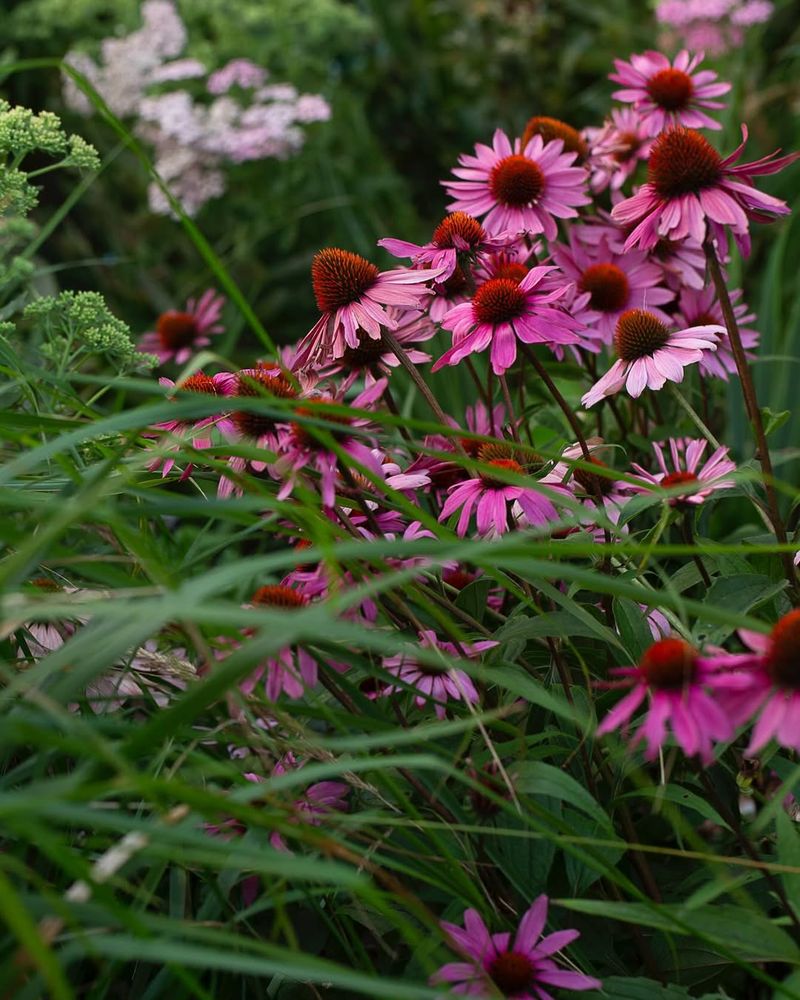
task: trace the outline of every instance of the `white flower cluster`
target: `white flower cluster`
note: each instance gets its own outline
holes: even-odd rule
[[[207,76],[205,67],[193,58],[178,58],[186,45],[187,31],[171,0],[146,0],[142,5],[143,27],[127,36],[103,41],[99,63],[84,53],[70,52],[65,61],[92,84],[116,116],[134,119],[136,133],[154,146],[156,171],[187,214],[194,216],[206,202],[223,194],[226,188],[225,165],[269,158],[285,158],[298,151],[304,142],[303,125],[330,118],[330,105],[320,95],[300,94],[289,84],[266,85],[267,71],[248,60],[236,59]],[[71,76],[65,75],[64,94],[67,104],[76,111],[91,115],[94,106]],[[184,88],[152,94],[153,85],[202,78],[209,100],[203,103]],[[158,214],[171,214],[169,200],[157,184],[149,185],[149,207]]]

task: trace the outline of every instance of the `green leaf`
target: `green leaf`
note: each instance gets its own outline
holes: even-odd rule
[[[570,775],[561,769],[540,761],[527,761],[515,767],[515,786],[521,792],[547,796],[572,805],[587,815],[607,832],[613,832],[613,824],[602,808],[586,789]]]
[[[767,437],[784,425],[791,415],[792,410],[773,411],[768,405],[761,408],[762,419],[764,426],[764,432]]]
[[[728,825],[714,808],[703,798],[685,787],[670,784],[662,786],[641,788],[624,794],[621,798],[649,798],[655,800],[665,800],[692,811],[721,827],[728,828]]]
[[[798,868],[796,873],[784,872],[781,876],[786,893],[796,912],[800,912],[800,833],[794,823],[782,808],[778,813],[776,819],[778,858],[780,864]]]
[[[603,991],[593,991],[582,994],[589,1000],[596,1000],[612,998],[616,1000],[685,1000],[691,996],[687,990],[679,986],[669,985],[665,986],[653,980],[639,977],[629,978],[614,976],[603,979]]]
[[[615,598],[613,602],[613,613],[623,644],[634,662],[638,662],[645,651],[653,642],[653,637],[646,619],[646,615],[636,603],[626,598]]]

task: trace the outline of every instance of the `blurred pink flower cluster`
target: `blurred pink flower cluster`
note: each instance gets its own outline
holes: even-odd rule
[[[656,9],[656,18],[660,24],[667,26],[667,30],[660,43],[665,47],[687,47],[696,51],[704,51],[712,56],[719,56],[741,45],[747,28],[769,20],[775,5],[769,0],[660,0]]]
[[[193,58],[179,58],[187,43],[187,30],[171,0],[146,0],[141,4],[142,27],[128,35],[103,40],[98,62],[83,52],[73,51],[67,54],[65,62],[88,80],[117,117],[135,119],[135,133],[153,146],[155,169],[187,214],[195,215],[207,201],[222,195],[226,189],[225,166],[246,161],[287,157],[297,152],[305,141],[304,125],[330,118],[330,107],[321,95],[301,94],[289,83],[267,84],[268,71],[246,59],[235,59],[210,74],[202,63]],[[64,94],[67,105],[81,114],[93,114],[94,106],[72,77],[65,73]],[[151,183],[148,192],[150,208],[158,214],[172,214],[169,200],[157,184]],[[152,91],[155,86],[194,80],[193,90],[183,88]]]

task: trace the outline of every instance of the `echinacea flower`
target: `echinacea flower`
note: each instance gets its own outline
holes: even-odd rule
[[[349,786],[343,782],[331,781],[323,781],[310,784],[299,798],[294,801],[291,807],[290,823],[311,826],[319,826],[332,812],[346,812],[348,808],[347,799],[349,792]],[[298,762],[293,753],[287,753],[274,767],[271,776],[274,778],[303,767],[304,761]],[[270,835],[270,843],[275,849],[291,853],[284,838],[277,830]]]
[[[618,191],[632,175],[640,162],[648,158],[653,139],[641,115],[631,107],[613,109],[609,120],[600,128],[587,129],[586,134],[589,147],[587,166],[590,172],[590,187],[593,192],[600,193],[608,187],[614,192]]]
[[[591,510],[596,510],[599,501],[602,505],[606,516],[614,523],[618,520],[621,507],[627,500],[626,489],[627,483],[611,476],[612,470],[593,453],[603,445],[603,441],[596,438],[594,442],[589,442],[590,457],[587,463],[581,447],[577,444],[571,445],[564,450],[555,465],[541,480],[542,484],[557,488],[568,490],[575,498]],[[606,474],[586,468],[586,464],[602,469]],[[576,460],[582,463],[580,467],[575,465]]]
[[[679,383],[683,380],[685,366],[701,361],[705,351],[713,351],[719,338],[725,331],[721,325],[713,324],[672,331],[654,315],[642,309],[632,309],[622,314],[617,324],[614,341],[617,359],[609,370],[582,398],[583,405],[589,407],[606,397],[625,389],[635,399],[647,387],[658,390],[668,381]]]
[[[611,212],[613,220],[623,226],[634,226],[625,243],[625,251],[637,246],[647,249],[654,246],[662,236],[674,241],[690,237],[699,243],[705,239],[709,226],[720,247],[726,243],[724,226],[729,225],[744,255],[749,253],[749,218],[764,223],[791,212],[786,202],[758,190],[753,183],[753,177],[777,172],[800,157],[797,153],[775,159],[777,152],[750,163],[732,166],[741,155],[747,140],[747,128],[742,124],[742,143],[724,159],[698,131],[682,127],[670,128],[661,133],[654,142],[648,162],[648,180],[634,195],[616,205]]]
[[[454,666],[452,661],[467,658],[477,658],[484,652],[498,645],[494,640],[483,640],[473,643],[461,643],[457,646],[452,642],[440,640],[432,630],[422,630],[419,634],[418,647],[425,650],[438,651],[441,655],[441,665],[434,665],[427,661],[423,662],[409,649],[383,659],[382,666],[389,673],[394,675],[403,684],[384,687],[380,695],[389,695],[404,691],[407,685],[421,692],[414,698],[416,706],[422,708],[430,700],[434,702],[437,717],[444,718],[447,703],[451,701],[466,701],[477,704],[479,698],[474,683],[464,671]]]
[[[444,281],[451,277],[459,261],[459,256],[473,260],[478,254],[503,250],[508,241],[505,237],[495,237],[488,235],[482,225],[470,215],[460,210],[446,216],[435,229],[430,241],[422,246],[407,241],[391,238],[380,239],[377,244],[396,257],[409,258],[415,267],[429,267],[440,271],[438,281]]]
[[[729,692],[723,703],[724,708],[739,724],[757,715],[746,756],[755,756],[773,739],[781,746],[800,752],[800,609],[794,609],[783,616],[768,635],[744,629],[738,631],[738,635],[751,652],[742,654],[730,654],[721,658],[725,665],[746,677],[747,683],[741,690]]]
[[[534,135],[539,135],[545,143],[560,139],[563,143],[563,153],[576,153],[578,163],[587,156],[587,143],[579,131],[564,121],[547,116],[533,116],[528,121],[522,134],[521,145],[523,149]]]
[[[597,729],[598,737],[626,726],[643,703],[647,702],[646,717],[631,742],[632,747],[644,739],[646,743],[645,758],[652,761],[667,740],[667,722],[671,725],[676,741],[687,756],[699,755],[703,764],[708,765],[714,762],[714,741],[726,741],[733,736],[736,721],[721,706],[718,694],[742,691],[750,682],[744,672],[727,670],[727,657],[703,657],[683,639],[672,637],[656,641],[644,653],[637,666],[616,668],[611,672],[622,680],[613,686],[631,686],[630,691],[608,714]]]
[[[201,348],[210,345],[210,336],[224,332],[224,327],[218,322],[226,300],[210,288],[197,299],[189,299],[184,310],[169,310],[158,317],[155,330],[146,332],[141,338],[138,345],[139,351],[156,355],[162,365],[172,361],[179,365],[184,364]]]
[[[449,211],[463,211],[477,218],[483,217],[483,225],[490,234],[504,233],[534,235],[542,233],[550,240],[557,234],[556,218],[574,218],[577,214],[576,207],[590,202],[586,190],[587,172],[575,166],[576,152],[565,152],[562,138],[547,142],[537,133],[523,146],[518,138],[512,145],[504,131],[496,129],[491,147],[481,144],[475,146],[475,155],[462,155],[453,172],[457,179],[442,182],[448,194],[454,199],[448,206]]]
[[[712,283],[703,289],[685,288],[681,291],[674,320],[681,328],[707,324],[724,324],[724,317],[714,288]],[[727,331],[720,337],[716,352],[704,355],[699,364],[701,374],[721,378],[727,381],[729,374],[736,374],[737,368]],[[742,289],[734,289],[729,294],[742,344],[746,352],[759,344],[759,332],[745,325],[757,319],[742,300]],[[752,358],[752,354],[747,354],[747,358]]]
[[[726,477],[736,470],[736,465],[729,457],[729,448],[721,446],[701,465],[708,443],[703,439],[690,439],[686,438],[652,443],[659,469],[657,473],[651,473],[638,464],[632,466],[633,471],[647,484],[672,491],[685,485],[687,492],[672,496],[668,502],[673,506],[702,504],[714,491],[735,487],[735,480]],[[627,487],[636,492],[649,492],[648,488],[626,483]],[[667,463],[664,453],[664,445],[668,443],[671,465]]]
[[[187,445],[196,450],[210,447],[212,442],[209,431],[215,425],[221,432],[230,434],[233,428],[228,416],[220,412],[199,418],[183,418],[166,421],[152,425],[152,430],[145,432],[144,437],[160,439],[154,447],[158,448],[167,440],[169,454],[156,456],[147,466],[149,472],[161,469],[162,478],[167,476],[174,466],[176,460],[172,453],[178,453]],[[221,397],[225,396],[234,377],[231,373],[223,372],[210,376],[200,371],[177,383],[167,378],[159,378],[159,384],[175,391],[169,398],[173,400],[180,397],[181,393],[190,393]],[[180,477],[181,481],[189,477],[194,469],[191,462],[186,465]]]
[[[470,301],[454,307],[443,319],[442,326],[453,333],[453,346],[432,366],[434,372],[444,366],[457,364],[470,354],[483,351],[489,346],[492,367],[495,374],[502,375],[516,361],[517,339],[527,344],[543,343],[549,346],[580,343],[576,322],[567,312],[551,307],[553,303],[564,297],[570,289],[569,283],[555,273],[558,269],[553,266],[533,267],[520,282],[510,278],[497,278],[486,281],[478,288]]]
[[[298,345],[293,370],[300,370],[341,358],[347,347],[358,349],[363,335],[379,342],[383,328],[394,330],[398,322],[385,311],[385,306],[417,307],[425,295],[427,284],[443,275],[440,269],[417,270],[404,268],[381,272],[374,264],[357,254],[336,248],[326,248],[315,254],[311,269],[314,294],[322,316]]]
[[[442,508],[439,520],[446,521],[455,511],[461,510],[456,529],[458,536],[466,535],[474,509],[478,535],[494,538],[509,531],[509,505],[517,506],[530,525],[543,525],[558,519],[557,511],[549,497],[554,489],[512,484],[495,477],[489,469],[526,478],[532,470],[540,467],[541,462],[536,455],[516,446],[492,443],[479,446],[477,457],[487,468],[475,477],[450,487],[448,496]]]
[[[662,270],[649,260],[646,251],[616,253],[605,240],[590,246],[582,242],[579,233],[570,235],[569,244],[552,244],[551,251],[554,262],[560,267],[566,277],[575,283],[577,295],[570,305],[570,312],[580,324],[597,330],[607,345],[612,340],[618,320],[625,310],[646,308],[648,312],[666,324],[670,318],[657,307],[674,299],[674,292],[662,286]]]
[[[711,99],[727,93],[731,88],[731,83],[717,82],[717,74],[709,69],[695,72],[702,59],[702,53],[692,56],[685,50],[679,52],[672,63],[661,53],[651,50],[641,54],[632,55],[629,62],[618,59],[614,61],[616,72],[609,75],[611,80],[622,85],[624,89],[616,91],[611,95],[616,99],[631,104],[642,117],[643,124],[653,137],[669,126],[676,125],[719,130],[722,126],[701,109],[720,109],[725,105]]]
[[[549,902],[545,894],[538,897],[522,917],[512,944],[511,935],[507,932],[491,934],[477,910],[469,909],[463,915],[464,928],[444,921],[440,925],[453,946],[466,960],[445,965],[431,979],[432,984],[449,983],[453,993],[482,998],[501,996],[513,1000],[553,1000],[550,989],[581,991],[602,988],[602,983],[595,978],[560,967],[551,957],[581,936],[575,929],[558,931],[542,937],[546,922]]]

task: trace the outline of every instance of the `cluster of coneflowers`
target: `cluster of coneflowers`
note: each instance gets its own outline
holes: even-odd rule
[[[702,55],[645,53],[615,63],[616,107],[602,126],[581,131],[549,117],[533,117],[518,139],[496,130],[490,145],[478,143],[444,182],[448,212],[424,245],[386,237],[379,244],[403,264],[387,271],[347,249],[323,248],[312,261],[312,283],[321,318],[295,348],[239,371],[197,372],[163,382],[174,397],[196,392],[219,400],[216,413],[195,421],[176,420],[154,427],[150,469],[187,479],[200,467],[217,474],[220,497],[247,492],[253,476],[274,481],[278,500],[315,497],[323,513],[342,534],[371,540],[430,538],[432,513],[446,536],[494,538],[515,531],[558,541],[583,534],[605,543],[598,551],[606,572],[614,572],[608,544],[629,532],[633,518],[620,516],[633,496],[656,492],[690,531],[690,511],[737,483],[728,449],[701,436],[654,442],[651,462],[620,468],[620,450],[611,451],[599,430],[612,424],[647,435],[662,421],[660,393],[694,371],[706,395],[715,379],[739,378],[765,476],[763,513],[779,542],[788,540],[771,481],[769,454],[748,363],[759,337],[740,291],[728,291],[725,267],[731,253],[749,254],[749,225],[788,214],[787,204],[757,189],[756,179],[779,170],[800,154],[739,163],[747,140],[725,156],[703,134],[720,127],[713,115],[730,86],[702,67]],[[746,652],[693,648],[676,620],[656,607],[653,592],[642,590],[653,642],[635,666],[619,667],[602,690],[628,689],[600,723],[598,734],[634,729],[631,745],[643,741],[650,761],[671,741],[707,765],[745,724],[754,723],[747,753],[756,753],[771,740],[800,751],[800,610],[785,615],[769,633],[740,632]],[[598,982],[552,960],[577,934],[565,929],[543,937],[548,901],[542,896],[522,918],[516,936],[491,934],[476,911],[464,913],[464,927],[442,925],[459,958],[434,977],[460,995],[548,998],[550,989],[591,990]],[[481,700],[467,661],[489,661],[498,642],[484,636],[467,644],[368,598],[349,612],[370,629],[415,628],[419,642],[383,659],[380,675],[361,687],[371,699],[413,697],[413,711],[432,710],[440,717]],[[141,348],[183,365],[220,330],[222,300],[211,291],[182,310],[165,313]],[[319,681],[318,655],[297,644],[266,660],[242,687],[249,696],[262,687],[268,703],[300,698]],[[299,609],[341,590],[326,564],[301,562],[294,571],[257,589],[249,606]],[[526,388],[533,379],[563,413],[574,442],[547,460],[533,448]],[[475,400],[465,414],[446,414],[421,373],[433,361],[432,371],[460,365],[475,383]],[[440,432],[417,442],[402,424],[392,385],[397,369],[404,369],[440,426]],[[391,560],[450,596],[476,579],[478,571],[457,562],[439,567],[419,558]],[[299,808],[311,823],[346,805],[345,788],[311,788]],[[569,405],[556,382],[560,361],[585,372],[582,417]],[[487,606],[499,616],[512,608],[514,596],[492,581]],[[204,461],[205,447],[236,444],[221,473],[219,459]],[[220,659],[253,633],[219,643]],[[309,542],[298,533],[293,541],[300,553]],[[599,433],[588,437],[586,427],[596,418]],[[430,351],[448,331],[450,345]],[[190,448],[193,463],[176,470]],[[795,585],[790,556],[783,569]],[[701,582],[711,581],[697,556]]]

